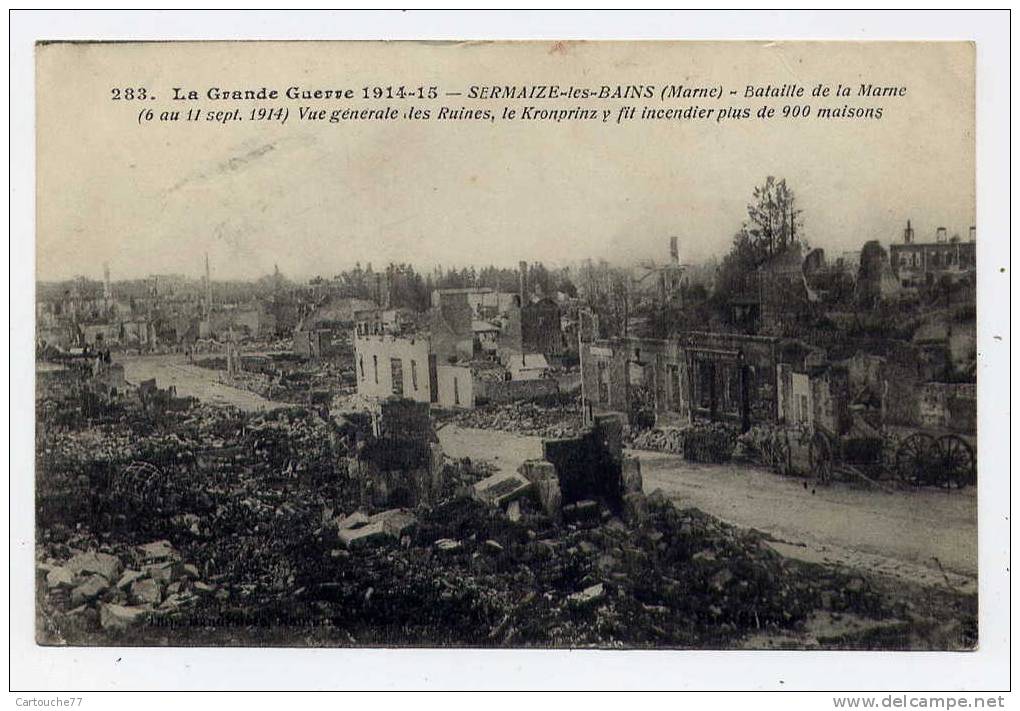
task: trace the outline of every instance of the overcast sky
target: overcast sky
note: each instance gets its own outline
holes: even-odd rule
[[[37,266],[40,280],[101,275],[103,262],[109,262],[114,279],[173,272],[199,276],[208,251],[216,279],[256,277],[278,267],[293,279],[332,274],[355,263],[405,261],[418,265],[514,265],[521,259],[555,265],[590,257],[620,262],[668,258],[668,237],[677,234],[686,262],[722,255],[742,222],[753,188],[769,174],[787,178],[803,209],[804,232],[811,244],[837,252],[876,238],[885,243],[898,239],[909,217],[920,239],[942,225],[965,236],[974,219],[973,54],[969,44],[569,44],[273,44],[53,45],[39,49]],[[743,93],[745,85],[787,82],[904,85],[909,93],[900,99],[800,99],[811,106],[885,106],[881,121],[850,120],[589,123],[350,122],[306,124],[296,118],[299,105],[338,107],[343,102],[286,102],[292,111],[287,124],[137,124],[138,109],[214,108],[212,101],[169,102],[170,88],[247,87],[354,87],[394,84],[439,86],[441,91],[466,91],[471,84],[655,84],[717,85]],[[505,104],[554,108],[660,105],[656,99],[600,102],[514,100]],[[109,99],[114,86],[145,86],[159,98],[143,105]],[[449,97],[443,102],[394,102],[394,106],[498,108],[503,104]],[[669,105],[746,106],[755,109],[765,102],[735,96],[723,101],[675,100]],[[221,109],[252,105],[219,101]],[[348,107],[386,106],[358,101]]]

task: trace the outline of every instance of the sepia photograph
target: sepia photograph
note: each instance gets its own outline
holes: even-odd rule
[[[978,307],[979,275],[999,269],[986,261],[985,240],[1008,240],[978,225],[976,116],[978,47],[973,41],[85,41],[39,38],[34,43],[34,374],[32,513],[34,643],[42,648],[248,648],[670,651],[927,652],[974,654],[986,641],[979,619],[979,496],[988,477],[1008,478],[1008,464],[986,457],[977,393],[987,331]]]
[[[858,159],[854,132],[870,131],[873,142],[902,140],[898,125],[927,108],[934,92],[973,95],[973,47],[963,44],[823,48],[742,46],[725,50],[750,63],[816,60],[822,70],[840,55],[868,70],[898,54],[919,60],[885,87],[859,83],[806,118],[779,119],[767,138],[726,124],[755,102],[812,111],[801,85],[735,86],[739,99],[705,85],[596,84],[568,88],[542,84],[412,86],[359,89],[337,83],[251,85],[163,87],[162,77],[101,91],[88,80],[95,68],[182,57],[190,64],[228,52],[231,58],[313,55],[409,66],[456,51],[495,68],[565,64],[567,70],[644,58],[648,75],[675,56],[706,57],[712,45],[484,44],[456,49],[383,45],[57,45],[39,45],[39,224],[37,314],[37,471],[38,641],[47,644],[376,645],[964,649],[976,645],[976,344],[973,110],[964,98],[905,148]],[[679,114],[699,103],[735,117],[650,119],[645,132],[602,122],[602,106]],[[167,116],[128,139],[115,117],[138,106]],[[520,107],[521,119],[481,143],[504,104]],[[62,106],[80,105],[79,131],[68,132]],[[564,154],[599,150],[581,173]],[[634,151],[650,133],[664,138],[655,151]],[[269,116],[282,107],[297,113],[288,126]],[[822,112],[847,102],[849,119]],[[420,110],[436,118],[385,117]],[[714,166],[698,158],[722,150]],[[124,140],[147,143],[129,154]]]

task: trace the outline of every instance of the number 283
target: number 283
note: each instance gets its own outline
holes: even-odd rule
[[[149,98],[147,91],[144,87],[133,88],[129,87],[126,88],[111,88],[111,100],[143,100]]]

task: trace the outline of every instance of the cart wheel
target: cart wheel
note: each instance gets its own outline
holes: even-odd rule
[[[812,438],[809,447],[809,458],[811,469],[819,481],[826,484],[831,481],[833,468],[833,449],[828,437],[817,431]]]
[[[969,444],[957,435],[942,435],[937,441],[936,466],[939,472],[941,483],[948,487],[962,488],[976,482],[976,474],[973,451]]]
[[[919,486],[935,478],[937,473],[934,469],[935,465],[934,459],[936,444],[934,437],[924,433],[915,433],[906,438],[897,449],[895,460],[896,473],[903,481]]]

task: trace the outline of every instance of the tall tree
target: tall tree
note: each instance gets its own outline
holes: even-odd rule
[[[747,206],[748,220],[742,227],[741,231],[747,234],[753,246],[764,255],[771,256],[782,252],[790,244],[798,239],[798,232],[803,230],[800,222],[801,210],[796,207],[796,200],[793,191],[788,187],[785,179],[777,179],[773,176],[768,176],[763,184],[754,188],[753,196],[755,200]]]
[[[746,206],[748,217],[734,237],[731,249],[721,263],[716,281],[716,294],[727,298],[747,290],[749,276],[761,265],[773,257],[782,253],[796,242],[806,248],[801,217],[802,212],[797,206],[795,194],[787,185],[786,180],[768,176],[764,183],[754,188],[753,201]]]

